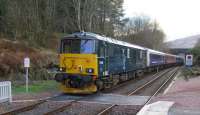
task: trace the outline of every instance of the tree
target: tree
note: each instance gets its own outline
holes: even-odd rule
[[[164,33],[159,26],[159,24],[155,21],[151,21],[151,20],[148,16],[142,15],[141,16],[137,16],[130,19],[128,21],[124,27],[122,31],[123,32],[122,36],[123,40],[136,44],[146,47],[154,49],[163,49],[163,43],[165,35]]]
[[[6,10],[5,12],[6,1],[4,0],[0,0],[0,38],[5,31],[5,16]]]
[[[194,48],[193,48],[189,51],[193,54],[194,58],[194,62],[198,65],[200,65],[200,38],[199,40]]]
[[[60,32],[71,33],[77,31],[88,31],[105,34],[105,35],[114,36],[114,31],[122,25],[123,25],[122,16],[123,18],[123,10],[122,8],[123,0],[71,0],[69,1],[63,0],[14,0],[16,1],[11,0],[1,0],[6,3],[0,2],[1,6],[5,6],[6,11],[5,12],[5,20],[8,25],[3,28],[8,28],[8,35],[16,40],[20,38],[25,38],[29,41],[38,41],[38,43],[42,43],[54,32]],[[1,7],[0,11],[2,11],[3,7]],[[6,4],[7,5],[1,5]]]

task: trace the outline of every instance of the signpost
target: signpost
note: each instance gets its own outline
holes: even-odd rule
[[[193,64],[193,55],[186,55],[186,62],[185,64],[187,67],[191,67]]]
[[[30,59],[31,58],[28,57],[24,58],[24,66],[26,70],[26,76],[25,74],[26,82],[26,92],[28,92],[28,80],[29,82],[28,75],[28,70],[30,66]]]

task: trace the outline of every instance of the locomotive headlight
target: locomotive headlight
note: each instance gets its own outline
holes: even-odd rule
[[[92,68],[86,68],[86,72],[89,73],[94,73],[94,69]]]
[[[66,69],[62,67],[58,69],[60,70],[58,71],[64,72],[65,70]]]

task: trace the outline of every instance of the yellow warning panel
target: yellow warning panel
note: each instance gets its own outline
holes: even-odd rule
[[[93,75],[97,76],[98,74],[98,68],[97,55],[95,54],[60,54],[60,67],[61,67],[65,68],[65,72],[69,74],[74,74],[89,75]]]

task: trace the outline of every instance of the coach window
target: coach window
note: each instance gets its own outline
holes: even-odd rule
[[[104,57],[104,47],[100,47],[100,57]]]
[[[140,59],[142,59],[143,55],[143,53],[141,49],[140,51]]]
[[[127,58],[130,58],[130,49],[128,47],[127,52]]]
[[[108,54],[111,58],[112,57],[114,56],[114,52],[113,45],[110,45],[108,49]]]

